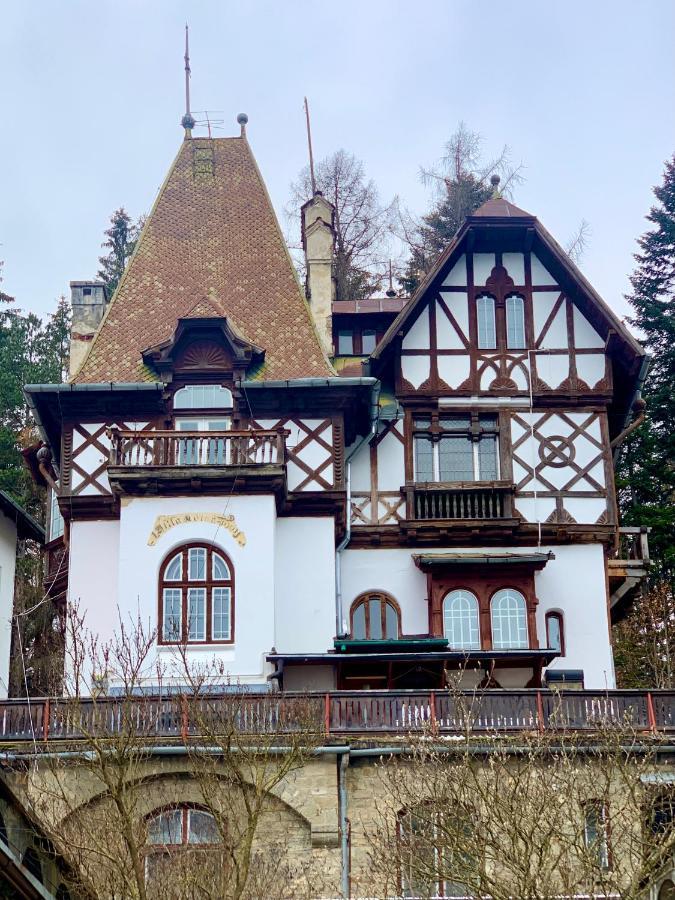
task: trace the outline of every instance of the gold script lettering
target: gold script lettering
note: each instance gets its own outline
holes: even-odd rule
[[[246,535],[238,527],[232,514],[223,514],[203,512],[193,512],[180,514],[157,516],[147,542],[148,546],[154,546],[161,536],[174,527],[181,524],[195,522],[205,522],[217,525],[228,531],[239,546],[243,547],[246,543]]]

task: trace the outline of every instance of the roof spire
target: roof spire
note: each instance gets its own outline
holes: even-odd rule
[[[313,197],[317,193],[317,189],[315,176],[313,155],[311,135],[310,117],[309,112],[307,97],[304,98],[304,103],[306,118],[307,132],[309,155],[309,161],[311,184]]]
[[[195,125],[195,120],[190,111],[190,77],[191,71],[189,57],[189,32],[188,25],[186,22],[185,29],[185,54],[184,58],[185,64],[185,100],[186,110],[184,115],[180,121],[185,130],[185,138],[191,138],[191,130]]]
[[[492,195],[491,199],[501,199],[502,195],[499,189],[500,180],[500,176],[496,173],[491,176],[490,181],[492,188]]]
[[[393,285],[392,262],[390,258],[389,263],[389,287],[386,292],[386,296],[390,298],[396,297],[396,292]]]

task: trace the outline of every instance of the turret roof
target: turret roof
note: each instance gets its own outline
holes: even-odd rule
[[[335,374],[323,351],[266,189],[246,137],[212,139],[187,138],[182,145],[144,227],[137,246],[83,364],[73,379],[76,383],[153,381],[156,377],[143,363],[140,352],[172,336],[179,318],[223,315],[244,338],[265,350],[265,362],[256,376],[271,379],[329,376]]]

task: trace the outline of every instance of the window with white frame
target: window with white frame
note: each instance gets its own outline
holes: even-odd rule
[[[50,497],[50,516],[49,539],[54,540],[62,536],[64,532],[64,521],[58,503],[58,497],[56,491],[51,487],[49,491]]]
[[[477,327],[478,347],[481,349],[495,349],[497,345],[496,338],[495,301],[494,297],[488,294],[484,294],[477,297],[475,302]]]
[[[187,410],[220,409],[230,409],[233,405],[233,396],[230,390],[218,384],[193,384],[181,388],[173,396],[173,408]]]
[[[401,812],[398,819],[398,854],[400,869],[400,889],[404,898],[435,897],[462,898],[473,895],[467,882],[476,869],[476,863],[472,853],[475,844],[468,816],[444,809],[439,809],[434,803],[422,803]]]
[[[584,843],[595,864],[601,869],[605,870],[610,868],[608,812],[606,803],[598,800],[592,800],[584,803]]]
[[[491,600],[492,645],[494,649],[525,649],[529,647],[529,643],[526,602],[524,596],[517,590],[510,588],[505,588],[496,592]]]
[[[466,413],[453,415],[440,413],[413,416],[414,473],[416,482],[457,482],[490,481],[499,479],[499,430],[497,415]]]
[[[160,593],[159,632],[160,642],[164,644],[189,643],[231,643],[233,639],[234,573],[230,562],[225,554],[209,545],[191,544],[171,552],[160,567]]]
[[[443,601],[443,617],[444,635],[448,641],[449,649],[456,649],[477,650],[481,648],[479,621],[479,606],[478,601],[474,594],[465,589],[456,589],[447,594]]]
[[[510,349],[521,349],[526,347],[525,326],[524,300],[522,296],[516,295],[509,295],[505,301],[506,325],[506,346]]]

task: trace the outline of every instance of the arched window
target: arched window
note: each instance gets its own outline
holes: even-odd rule
[[[512,295],[507,297],[505,302],[506,318],[506,331],[507,347],[510,349],[521,349],[526,347],[525,335],[524,300],[520,295]]]
[[[658,896],[658,900],[675,900],[675,885],[672,880],[668,879],[664,882],[663,882],[660,888]]]
[[[507,588],[497,591],[493,596],[491,602],[492,641],[493,649],[523,649],[529,647],[527,620],[526,601],[521,593],[511,588]]]
[[[565,642],[563,621],[563,617],[562,613],[556,611],[546,612],[546,627],[547,645],[549,649],[556,650],[563,656],[565,655]]]
[[[489,295],[481,295],[476,298],[476,310],[478,341],[478,347],[482,349],[496,349],[495,303],[494,298]]]
[[[4,819],[1,813],[0,816],[0,839],[3,843],[8,844],[8,835]]]
[[[427,897],[462,898],[475,895],[469,883],[477,870],[474,852],[477,844],[471,825],[471,813],[459,813],[443,808],[434,803],[426,802],[401,811],[398,816],[398,851],[400,888],[404,897]]]
[[[216,820],[212,814],[201,808],[185,805],[169,807],[154,813],[146,819],[148,849],[146,859],[146,875],[148,879],[166,884],[172,868],[172,864],[182,852],[200,852],[205,853],[222,847],[222,839]]]
[[[43,882],[42,866],[38,855],[35,849],[29,846],[23,854],[22,862],[24,866],[37,881],[41,883]]]
[[[400,613],[397,605],[393,599],[380,592],[375,592],[362,595],[355,600],[351,608],[351,633],[353,639],[360,640],[398,639],[400,634]]]
[[[160,567],[159,594],[159,634],[161,644],[183,643],[232,643],[234,634],[234,571],[230,562],[223,552],[205,544],[190,544],[170,553]]]
[[[443,601],[443,616],[444,634],[448,641],[449,649],[480,649],[479,610],[477,598],[467,590],[459,589],[447,594]]]
[[[173,409],[191,410],[230,409],[233,405],[233,397],[230,390],[217,384],[196,384],[183,387],[175,393],[173,400]]]

